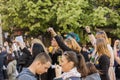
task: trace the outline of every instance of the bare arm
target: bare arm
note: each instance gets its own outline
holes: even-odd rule
[[[110,44],[107,44],[107,47],[109,51],[111,56],[110,61],[110,66],[113,67],[114,65],[114,53],[112,48]]]
[[[85,27],[87,34],[88,32],[88,36],[90,41],[93,46],[95,45],[96,41],[95,36],[92,34],[89,26],[87,26]]]
[[[114,54],[115,60],[119,65],[120,63],[120,57],[118,56],[117,55],[117,48],[116,48],[118,40],[116,40],[114,44]]]

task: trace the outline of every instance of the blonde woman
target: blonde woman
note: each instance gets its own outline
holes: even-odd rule
[[[66,38],[68,39],[64,39],[66,40],[64,41],[67,46],[71,49],[77,52],[80,52],[81,50],[81,48],[74,38],[70,37]]]
[[[110,80],[110,78],[108,74],[108,72],[110,65],[110,58],[111,56],[109,51],[107,47],[107,45],[104,39],[100,38],[96,40],[96,49],[98,53],[98,62],[97,69],[102,73],[100,74],[101,80]]]
[[[116,80],[114,69],[113,67],[114,63],[114,57],[113,50],[110,44],[106,33],[104,32],[106,31],[100,31],[96,33],[96,36],[95,36],[91,33],[90,28],[89,26],[86,26],[86,30],[88,34],[90,40],[93,46],[95,46],[96,42],[96,39],[103,38],[104,38],[106,43],[107,43],[107,47],[109,51],[111,56],[110,60],[110,64],[109,71],[110,80]],[[95,51],[94,54],[92,54],[94,57]]]
[[[64,51],[74,51],[78,53],[81,51],[81,47],[79,45],[76,40],[71,37],[70,37],[65,40],[65,44],[63,41],[64,40],[61,40],[54,30],[53,28],[49,28],[48,31],[51,33],[52,37],[53,35],[56,40],[60,48]]]

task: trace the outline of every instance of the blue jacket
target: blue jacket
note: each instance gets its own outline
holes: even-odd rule
[[[36,75],[33,74],[29,69],[25,68],[24,68],[21,73],[17,76],[16,80],[37,80]]]

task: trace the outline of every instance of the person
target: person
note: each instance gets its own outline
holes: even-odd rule
[[[80,45],[79,45],[75,39],[71,37],[68,37],[65,41],[64,43],[63,40],[60,39],[60,38],[56,33],[53,28],[48,28],[48,32],[50,32],[53,37],[54,37],[58,44],[60,48],[64,51],[75,51],[76,53],[80,53],[81,49]]]
[[[56,65],[55,72],[56,70],[56,78],[55,76],[54,80],[80,80],[81,74],[77,71],[78,61],[77,54],[75,52],[71,51],[65,51],[62,55],[62,57],[60,61],[61,68],[59,65]],[[63,70],[63,75],[62,73]]]
[[[16,58],[11,55],[13,54],[9,54],[7,58],[9,61],[9,62],[7,66],[7,68],[8,80],[15,80],[17,75],[18,75],[17,68],[16,69],[17,61],[14,59]]]
[[[107,44],[104,39],[101,38],[97,39],[96,44],[96,50],[98,54],[98,62],[97,60],[98,64],[96,64],[97,69],[99,70],[101,74],[100,73],[101,80],[110,80],[110,78],[108,72],[110,65],[110,58],[111,56],[109,51],[107,47]]]
[[[1,53],[2,51],[2,47],[0,47],[0,76],[0,80],[4,80],[3,68],[4,62],[4,54]]]
[[[120,80],[120,40],[116,40],[114,43],[114,53],[116,64],[115,63],[115,68],[116,80]]]
[[[7,63],[7,51],[5,47],[5,46],[1,47],[0,48],[0,80],[8,79],[7,70],[6,71]]]
[[[85,62],[89,62],[90,60],[89,56],[91,55],[89,53],[86,45],[82,45],[82,48],[81,53],[84,57],[85,58]]]
[[[19,42],[15,42],[20,46],[21,49],[22,50],[20,51],[24,53],[19,57],[17,64],[18,62],[18,66],[27,67],[30,65],[38,53],[43,52],[48,52],[46,51],[45,51],[43,43],[38,39],[33,39],[31,43],[32,46],[31,46],[30,50],[28,50],[24,43]],[[20,71],[21,71],[21,70],[20,69]]]
[[[74,38],[77,42],[81,42],[80,41],[79,35],[73,32],[71,32],[63,36],[67,37],[66,38],[70,37]]]
[[[16,80],[37,80],[36,74],[39,74],[40,75],[46,72],[47,72],[47,71],[51,64],[51,59],[49,55],[47,53],[43,52],[41,53],[39,53],[36,57],[32,63],[28,68],[24,68],[21,73],[17,76]]]
[[[55,64],[59,64],[59,58],[61,57],[62,53],[62,51],[59,47],[55,39],[53,37],[51,41],[51,46],[49,48],[49,54],[52,60],[52,64],[50,68],[48,69],[47,76],[47,80],[53,80],[53,79],[55,76],[55,66],[54,68]],[[62,40],[62,37],[61,38]]]
[[[87,76],[82,80],[101,80],[99,73],[99,72],[96,68],[94,64],[90,62],[87,62],[86,65],[88,69],[88,76]]]
[[[117,55],[117,51],[119,51],[120,50],[119,47],[120,41],[118,40],[116,40],[114,44],[114,54],[116,62],[120,65],[120,58],[118,53]]]
[[[27,67],[31,65],[31,64],[35,58],[39,53],[44,52],[48,54],[48,53],[44,45],[41,40],[35,38],[35,40],[34,38],[31,42],[31,47],[30,52],[27,48],[23,43],[17,42],[21,49],[21,50],[23,53],[19,58],[17,63],[19,63],[17,65],[19,66],[18,69],[20,73],[22,69]],[[37,75],[38,76],[38,80],[39,80],[40,77],[41,79],[42,80],[46,80],[46,74],[42,74],[41,76]]]
[[[96,42],[96,39],[103,38],[104,38],[106,43],[107,43],[107,47],[109,51],[111,56],[110,59],[110,65],[108,73],[109,73],[110,79],[111,80],[116,80],[115,74],[113,66],[114,66],[114,57],[113,50],[111,46],[108,38],[106,33],[104,32],[106,31],[100,30],[96,33],[96,36],[95,36],[92,34],[89,26],[85,26],[87,27],[85,28],[88,34],[90,40],[93,46],[95,46]],[[94,56],[95,51],[96,52],[95,50],[94,53],[92,55]]]

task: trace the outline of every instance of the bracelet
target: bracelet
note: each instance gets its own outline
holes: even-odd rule
[[[93,33],[90,32],[86,34],[90,35]]]

